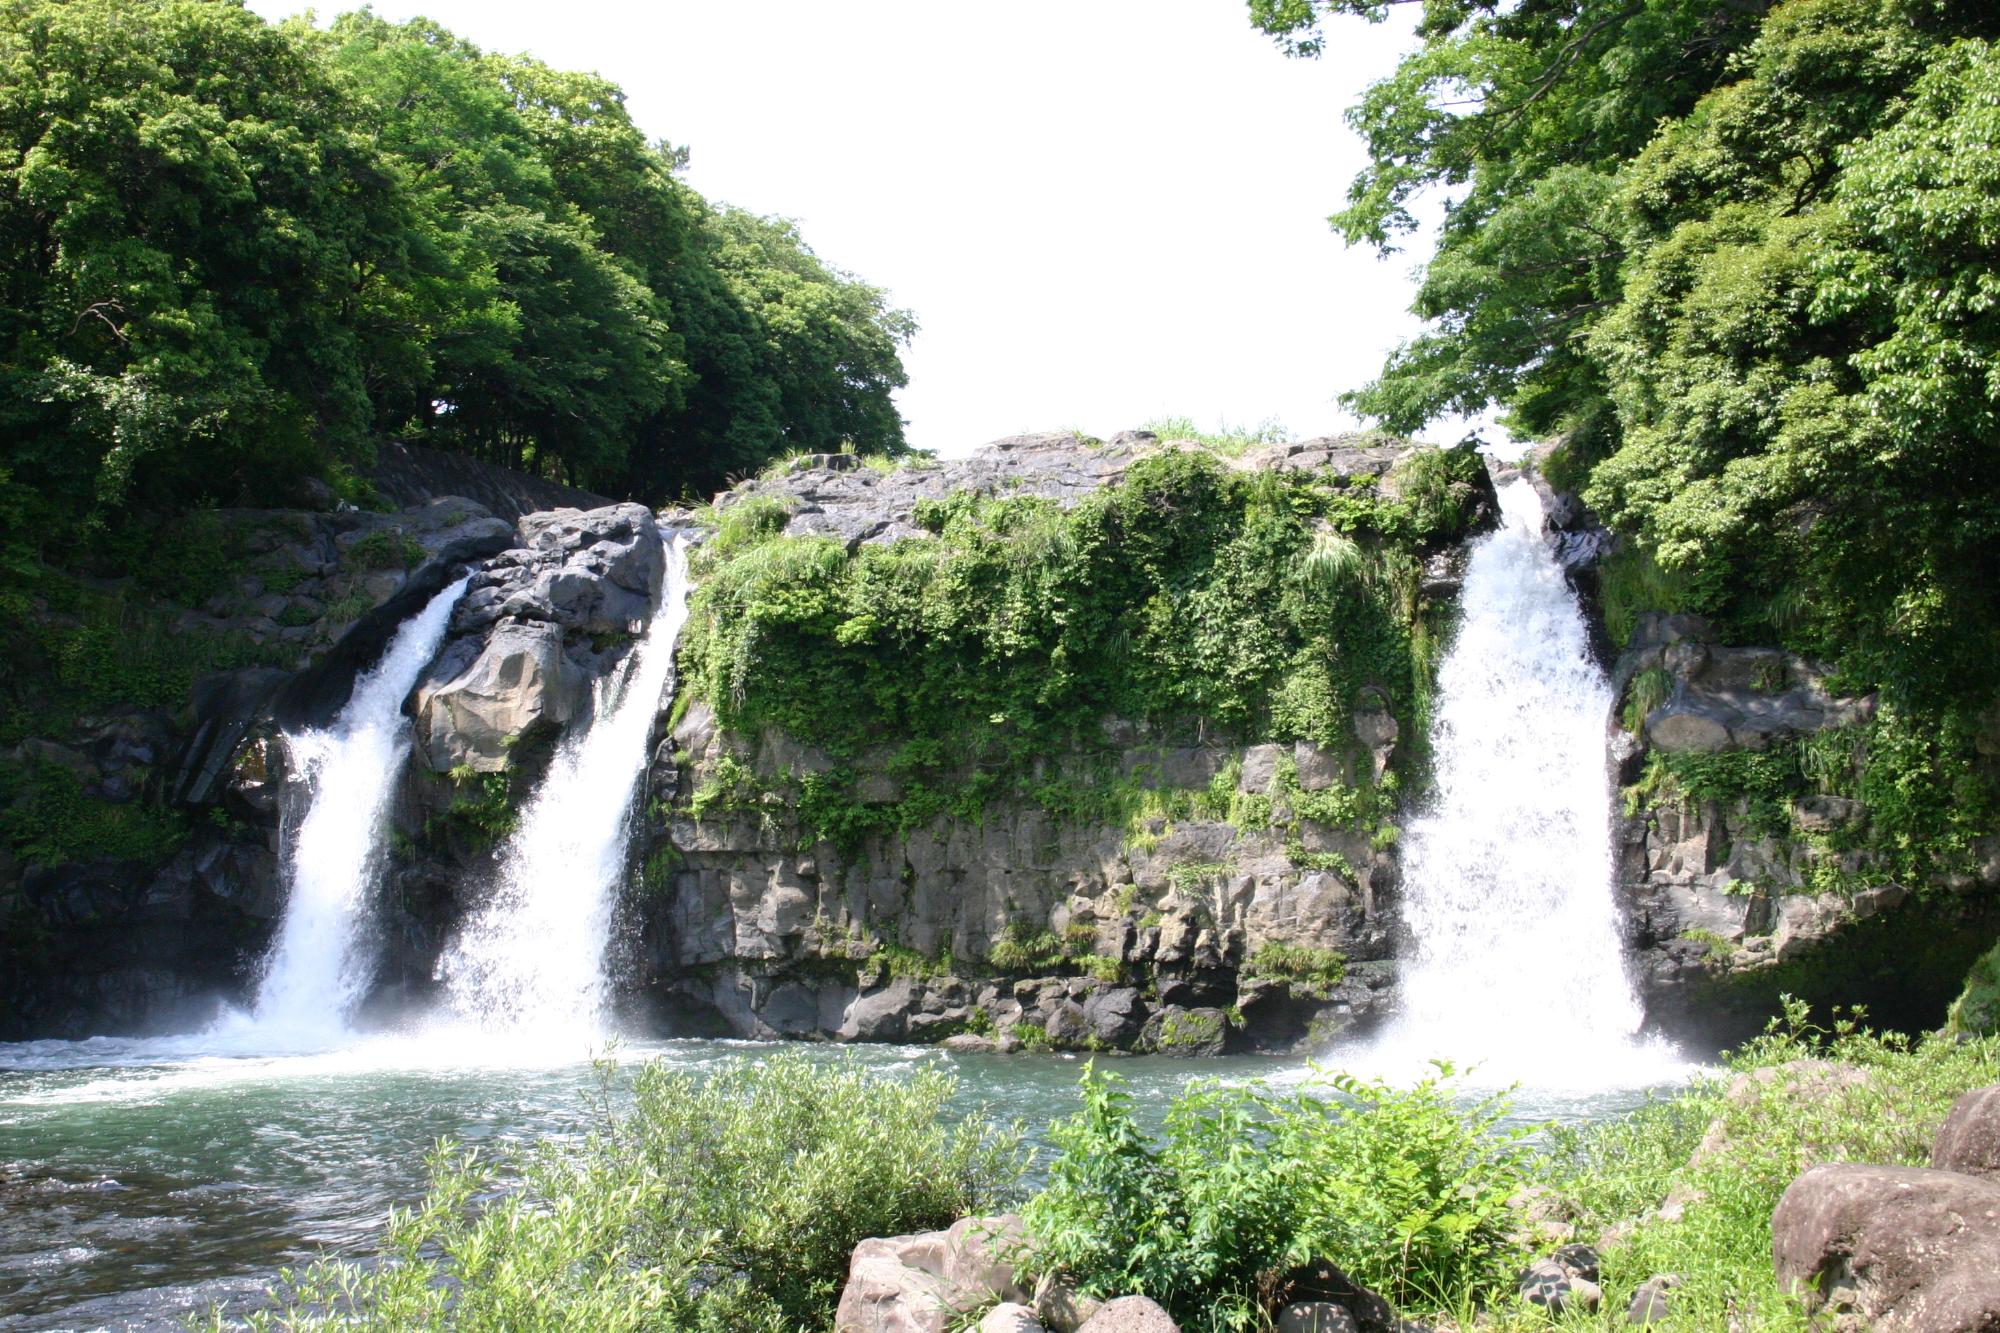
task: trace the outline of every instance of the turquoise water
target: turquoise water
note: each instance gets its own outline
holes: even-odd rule
[[[595,1081],[587,1050],[529,1052],[432,1034],[417,1038],[380,1038],[331,1052],[277,1056],[205,1053],[200,1039],[0,1045],[0,1330],[169,1328],[218,1302],[237,1309],[255,1303],[274,1272],[327,1251],[365,1256],[389,1206],[421,1195],[424,1153],[442,1136],[495,1146],[581,1132]],[[929,1048],[858,1047],[852,1055],[885,1071],[939,1064],[958,1072],[964,1109],[1022,1121],[1033,1133],[1074,1108],[1081,1060],[1067,1056],[957,1056]],[[1187,1081],[1205,1077],[1297,1083],[1311,1072],[1304,1062],[1241,1058],[1196,1061],[1130,1057],[1114,1062],[1143,1108],[1157,1112]],[[1595,1119],[1638,1103],[1642,1089],[1516,1094],[1518,1117],[1524,1121]],[[773,1049],[753,1042],[630,1043],[616,1053],[622,1065],[656,1059],[690,1071]],[[842,1058],[842,1049],[810,1047],[820,1058]]]

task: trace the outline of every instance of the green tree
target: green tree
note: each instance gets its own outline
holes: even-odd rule
[[[281,495],[298,475],[315,473],[318,450],[347,456],[367,437],[371,368],[401,355],[370,329],[413,278],[412,256],[396,240],[409,224],[407,200],[328,72],[292,39],[234,5],[187,0],[77,0],[62,4],[13,2],[0,8],[0,417],[12,482],[45,502],[43,514],[114,513],[122,507]]]
[[[1432,323],[1348,401],[1400,429],[1498,401],[1514,430],[1563,439],[1559,466],[1616,528],[1677,581],[1685,608],[1708,612],[1739,636],[1778,640],[1842,661],[1858,685],[1881,684],[1915,700],[1986,699],[2000,681],[1994,560],[2000,465],[1991,442],[1996,387],[1991,258],[1999,183],[1991,58],[2000,15],[1966,0],[1732,0],[1563,0],[1505,5],[1479,0],[1424,0],[1418,47],[1349,114],[1371,155],[1334,224],[1350,241],[1388,248],[1416,226],[1413,199],[1427,190],[1444,196],[1444,219],[1414,307]],[[1355,0],[1250,0],[1253,20],[1298,52],[1316,51],[1331,16],[1383,17],[1387,7]]]

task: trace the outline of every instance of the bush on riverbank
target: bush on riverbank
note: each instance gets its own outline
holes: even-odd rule
[[[1802,1002],[1788,1000],[1784,1017],[1724,1061],[1727,1073],[1610,1122],[1553,1134],[1546,1184],[1568,1212],[1580,1239],[1601,1242],[1607,1311],[1622,1320],[1625,1299],[1655,1273],[1681,1276],[1664,1329],[1804,1330],[1809,1326],[1801,1306],[1778,1289],[1772,1262],[1771,1214],[1786,1187],[1809,1166],[1832,1161],[1925,1166],[1939,1125],[1961,1093],[2000,1080],[2000,1039],[1961,1040],[1941,1033],[1917,1038],[1868,1030],[1853,1016],[1835,1015],[1826,1027],[1812,1023]]]
[[[1293,1094],[1201,1082],[1175,1099],[1158,1142],[1141,1130],[1117,1076],[1090,1069],[1082,1081],[1083,1111],[1052,1129],[1061,1152],[1045,1188],[1024,1208],[1039,1271],[1063,1268],[1096,1297],[1143,1294],[1163,1304],[1188,1331],[1259,1329],[1277,1281],[1294,1268],[1328,1258],[1394,1303],[1433,1308],[1480,1298],[1508,1283],[1523,1257],[1509,1237],[1513,1217],[1509,1202],[1526,1180],[1532,1157],[1519,1132],[1497,1129],[1506,1105],[1494,1098],[1461,1108],[1443,1078],[1425,1079],[1407,1092],[1337,1074]]]
[[[596,1127],[582,1143],[546,1143],[518,1160],[495,1159],[460,1145],[442,1144],[433,1158],[431,1189],[417,1208],[392,1212],[378,1266],[325,1261],[286,1277],[281,1309],[249,1317],[255,1329],[318,1330],[632,1330],[755,1333],[824,1326],[840,1291],[849,1252],[860,1239],[932,1228],[1008,1202],[1024,1167],[1016,1131],[946,1113],[957,1080],[934,1068],[891,1079],[848,1060],[828,1064],[788,1051],[759,1061],[733,1061],[701,1080],[652,1064],[637,1073],[630,1109],[614,1109],[607,1092]]]
[[[1839,1014],[1822,1028],[1794,1001],[1780,1023],[1724,1060],[1720,1073],[1608,1123],[1551,1132],[1539,1159],[1518,1130],[1502,1129],[1503,1100],[1459,1101],[1445,1074],[1402,1091],[1337,1075],[1292,1093],[1198,1082],[1174,1101],[1159,1135],[1140,1124],[1115,1075],[1086,1070],[1080,1112],[1051,1129],[1058,1151],[1042,1191],[1022,1208],[1035,1242],[1028,1268],[1068,1270],[1086,1293],[1150,1295],[1193,1331],[1264,1330],[1272,1295],[1293,1267],[1324,1260],[1439,1328],[1514,1333],[1549,1327],[1548,1315],[1519,1301],[1514,1284],[1534,1229],[1558,1218],[1602,1252],[1603,1310],[1563,1314],[1561,1327],[1621,1325],[1632,1292],[1657,1273],[1679,1275],[1663,1330],[1806,1330],[1803,1309],[1776,1285],[1771,1262],[1771,1213],[1786,1186],[1811,1164],[1845,1161],[1924,1165],[1937,1127],[1962,1092],[2000,1080],[2000,1039],[1878,1034]],[[651,1065],[638,1073],[629,1109],[604,1104],[590,1137],[502,1163],[447,1144],[435,1156],[431,1191],[416,1209],[393,1213],[378,1266],[322,1263],[286,1278],[279,1309],[249,1317],[254,1329],[636,1329],[763,1333],[827,1327],[857,1241],[930,1229],[1011,1203],[1025,1165],[1018,1132],[946,1111],[956,1080],[937,1068],[892,1077],[794,1050],[697,1078]]]

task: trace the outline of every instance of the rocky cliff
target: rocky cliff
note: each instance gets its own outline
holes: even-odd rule
[[[1620,780],[1618,878],[1636,977],[1646,1001],[1649,1025],[1705,1043],[1738,1040],[1760,1029],[1786,992],[1820,1007],[1864,1005],[1876,1020],[1903,1027],[1936,1026],[1974,961],[2000,932],[2000,829],[1992,818],[1990,795],[2000,782],[2000,717],[1959,735],[1900,716],[1872,693],[1846,692],[1830,667],[1773,647],[1732,645],[1702,616],[1626,608],[1630,623],[1618,648],[1602,636],[1620,705],[1608,728],[1610,761]],[[1620,545],[1579,502],[1544,487],[1554,549],[1603,628],[1601,567]]]
[[[1493,486],[1477,457],[1372,436],[1255,447],[1233,456],[1133,433],[1103,443],[1062,434],[1005,440],[964,460],[885,467],[838,455],[798,459],[703,506],[657,516],[635,504],[527,512],[510,524],[467,499],[433,499],[393,514],[242,512],[221,515],[231,576],[194,605],[46,604],[35,622],[57,664],[5,756],[6,1037],[179,1026],[247,986],[280,906],[283,815],[305,795],[288,777],[284,730],[326,723],[399,622],[459,571],[473,575],[442,648],[409,701],[418,740],[397,796],[380,921],[377,1013],[423,1000],[442,940],[491,885],[496,854],[559,739],[582,727],[660,598],[663,534],[678,529],[700,545],[672,715],[660,717],[615,953],[625,996],[658,1029],[690,1033],[1202,1052],[1311,1045],[1392,1002],[1398,939],[1397,818],[1426,781],[1430,672],[1448,635],[1465,542],[1492,520]],[[1601,636],[1621,704],[1606,728],[1619,785],[1620,888],[1634,964],[1655,1027],[1724,1039],[1758,1026],[1781,990],[1930,1023],[2000,925],[2000,841],[1968,792],[1993,780],[2000,734],[1918,737],[1892,709],[1797,655],[1728,644],[1700,617],[1627,610],[1616,654]],[[1547,495],[1552,545],[1593,608],[1618,543],[1569,497]]]
[[[654,820],[645,850],[644,971],[657,1012],[707,1033],[1202,1051],[1285,1047],[1326,1037],[1384,1003],[1393,984],[1396,792],[1421,778],[1428,674],[1467,535],[1492,519],[1492,485],[1469,454],[1448,478],[1433,464],[1446,456],[1375,438],[1255,448],[1228,460],[1132,434],[1101,444],[1062,434],[1004,440],[968,460],[881,472],[830,456],[737,489],[701,519],[715,534],[702,565],[677,722],[655,773]],[[1230,689],[1192,680],[1184,650],[1204,635],[1254,646],[1203,657],[1201,672],[1242,672]],[[1325,624],[1305,605],[1316,554],[1323,562]]]

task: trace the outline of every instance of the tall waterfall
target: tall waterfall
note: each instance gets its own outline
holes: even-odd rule
[[[605,999],[604,963],[618,891],[626,866],[631,804],[648,759],[647,744],[673,669],[675,643],[687,614],[687,566],[684,537],[668,545],[663,598],[645,635],[616,675],[600,684],[597,712],[587,729],[566,739],[505,847],[495,891],[445,952],[437,967],[452,1010],[487,1027],[565,1032],[596,1023]]]
[[[306,1041],[338,1036],[372,978],[373,960],[365,940],[370,895],[381,866],[390,798],[412,743],[411,728],[401,712],[404,701],[438,650],[452,611],[469,581],[462,578],[434,596],[419,614],[400,626],[379,663],[356,679],[350,698],[329,728],[286,735],[287,749],[308,783],[309,800],[287,860],[288,895],[278,936],[264,966],[250,1022],[259,1035]]]
[[[1633,1043],[1643,1013],[1626,969],[1615,903],[1605,729],[1613,700],[1608,682],[1591,657],[1580,607],[1543,541],[1541,501],[1529,482],[1517,480],[1500,490],[1503,525],[1474,548],[1462,594],[1463,621],[1440,673],[1432,736],[1436,783],[1435,800],[1404,837],[1404,914],[1413,950],[1403,961],[1401,1010],[1377,1043],[1375,1054],[1410,1063],[1440,1057],[1499,1078],[1546,1085],[1626,1082],[1669,1054]]]

